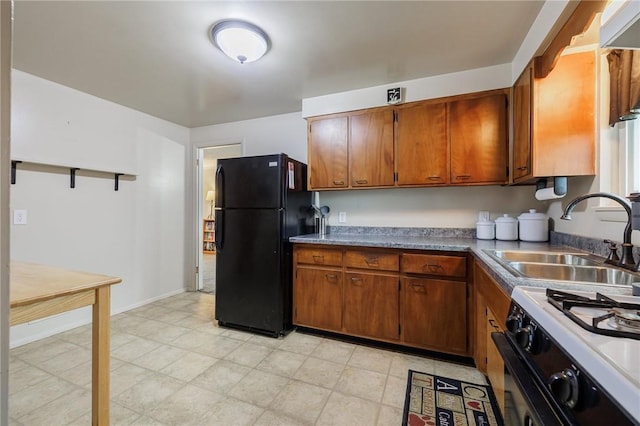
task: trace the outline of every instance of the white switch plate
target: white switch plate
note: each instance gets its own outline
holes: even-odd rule
[[[13,220],[13,224],[16,225],[26,225],[27,223],[27,210],[21,209],[15,209],[14,211]]]
[[[339,223],[346,223],[347,219],[347,215],[346,212],[339,212]]]

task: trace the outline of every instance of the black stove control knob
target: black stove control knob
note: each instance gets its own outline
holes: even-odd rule
[[[552,374],[548,381],[548,386],[552,393],[559,402],[570,408],[575,407],[578,401],[579,395],[579,385],[575,370],[569,369],[565,369],[561,372]]]
[[[519,313],[515,313],[510,315],[509,315],[506,320],[506,326],[508,331],[513,332],[515,333],[518,329],[522,327],[523,322],[523,318],[521,314]]]
[[[535,331],[534,327],[531,325],[526,325],[528,326],[518,328],[515,333],[515,339],[519,346],[527,351],[530,351],[534,345],[534,341]]]

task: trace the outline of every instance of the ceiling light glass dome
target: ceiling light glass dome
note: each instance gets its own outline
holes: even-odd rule
[[[241,63],[246,63],[255,61],[262,57],[270,48],[270,40],[266,33],[258,27],[250,23],[236,20],[225,20],[214,25],[211,31],[211,39],[217,47],[229,57]]]

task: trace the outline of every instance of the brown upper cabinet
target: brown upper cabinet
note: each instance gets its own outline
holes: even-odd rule
[[[562,176],[595,175],[596,115],[596,51],[580,52],[560,56],[552,71],[545,78],[536,78],[534,74],[535,59],[528,65],[514,85],[513,92],[514,107],[513,112],[514,134],[512,150],[512,161],[510,181],[514,183],[523,183],[538,178]]]
[[[499,90],[377,108],[318,117],[308,117],[308,141],[309,189],[327,189],[382,188],[403,186],[472,185],[503,184],[507,182],[507,121],[508,89]]]
[[[316,189],[343,188],[348,187],[348,176],[347,172],[348,160],[348,116],[331,116],[308,122],[308,156],[309,164],[314,166],[309,168],[309,187]]]
[[[455,101],[449,104],[449,116],[451,163],[451,184],[507,184],[507,139],[508,98],[506,94],[495,94],[493,95]]]
[[[350,114],[349,119],[349,171],[351,187],[367,187],[394,186],[394,111],[386,109]]]
[[[446,102],[430,104],[421,104],[397,110],[396,142],[398,185],[432,185],[449,183],[449,153],[446,112]]]

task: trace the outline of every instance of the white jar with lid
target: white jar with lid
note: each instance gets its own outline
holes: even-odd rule
[[[519,223],[519,232],[521,241],[540,242],[548,241],[549,237],[549,220],[547,215],[538,212],[534,209],[530,209],[528,213],[523,213],[518,217]]]
[[[504,214],[503,216],[498,218],[495,220],[496,228],[496,239],[500,240],[513,241],[518,239],[518,220],[514,218],[509,216],[508,214]]]
[[[495,239],[495,222],[488,220],[484,221],[480,221],[476,223],[476,233],[477,239],[487,240],[491,240]]]

